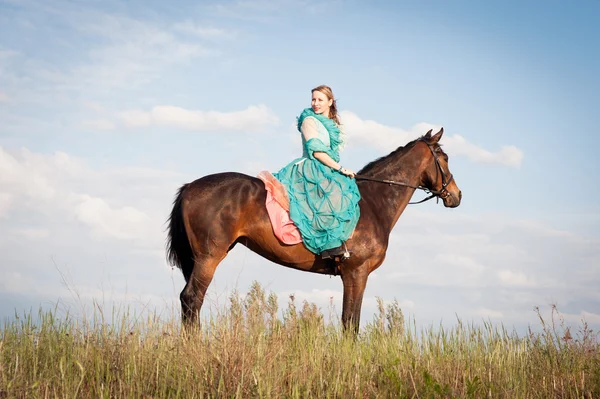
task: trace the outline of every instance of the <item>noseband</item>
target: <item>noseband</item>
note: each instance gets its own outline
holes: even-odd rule
[[[420,204],[434,198],[445,200],[450,194],[446,187],[453,181],[453,176],[451,172],[448,178],[442,167],[436,154],[435,150],[431,144],[426,143],[432,154],[436,165],[436,181],[437,179],[437,175],[441,173],[442,177],[442,186],[440,190],[433,190],[421,185],[415,186],[402,182],[393,181],[393,180],[376,179],[360,175],[356,175],[354,179],[371,181],[383,183],[391,185],[396,185],[422,190],[431,195],[418,202],[410,202],[407,204]]]

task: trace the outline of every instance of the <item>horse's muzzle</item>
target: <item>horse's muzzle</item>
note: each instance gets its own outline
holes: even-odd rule
[[[462,193],[459,189],[458,192],[451,192],[449,191],[447,196],[443,198],[444,205],[445,207],[452,208],[458,207],[460,205],[462,198]]]

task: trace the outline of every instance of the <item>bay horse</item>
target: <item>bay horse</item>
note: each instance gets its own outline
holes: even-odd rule
[[[186,284],[180,295],[184,327],[197,326],[197,320],[206,292],[218,265],[238,242],[274,263],[303,271],[331,275],[341,275],[343,286],[342,324],[345,330],[353,329],[356,334],[359,330],[361,306],[368,276],[382,264],[385,258],[390,234],[416,189],[424,189],[442,201],[445,207],[456,207],[460,205],[462,195],[448,167],[448,157],[438,144],[443,134],[443,128],[432,137],[430,129],[425,135],[366,165],[356,176],[360,194],[360,218],[351,239],[346,242],[353,253],[351,258],[340,263],[312,253],[301,243],[294,245],[283,244],[275,237],[265,204],[267,194],[263,181],[245,174],[230,172],[207,175],[179,188],[168,222],[167,256],[170,263],[182,270]]]

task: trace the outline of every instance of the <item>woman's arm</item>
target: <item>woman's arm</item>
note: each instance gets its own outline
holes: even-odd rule
[[[327,166],[334,169],[339,171],[343,174],[353,178],[356,176],[355,172],[347,168],[343,168],[340,164],[335,161],[327,154],[323,152],[314,152],[313,155],[315,158]]]
[[[351,170],[346,168],[342,168],[341,164],[333,160],[327,153],[323,152],[314,152],[313,155],[316,159],[325,165],[338,171],[343,174],[353,178],[356,176],[355,172]],[[306,118],[303,122],[301,126],[301,130],[306,142],[313,138],[318,138],[318,131],[316,123],[312,118]]]

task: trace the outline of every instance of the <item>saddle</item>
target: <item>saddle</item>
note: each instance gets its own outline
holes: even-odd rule
[[[284,244],[293,245],[302,242],[302,237],[299,230],[290,218],[289,211],[289,200],[285,189],[281,183],[268,171],[262,171],[256,176],[264,182],[267,193],[266,206],[267,210],[275,236]],[[342,262],[350,258],[352,252],[348,250],[345,243],[342,246],[323,251],[320,255],[322,259],[331,259],[337,262]]]

